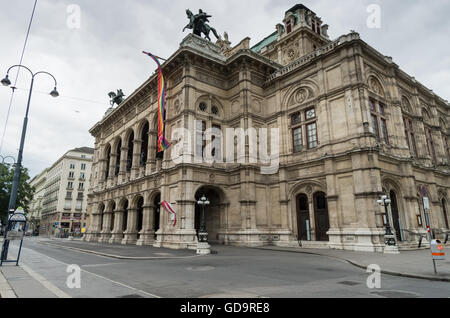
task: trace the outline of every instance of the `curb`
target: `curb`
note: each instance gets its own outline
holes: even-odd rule
[[[346,258],[328,255],[315,252],[302,251],[286,250],[279,249],[275,248],[262,248],[254,247],[254,249],[263,250],[269,250],[283,252],[295,253],[299,253],[320,256],[327,257],[339,260],[344,261],[356,267],[366,270],[367,266]],[[442,277],[429,276],[410,273],[404,272],[399,272],[381,269],[381,273],[393,276],[397,276],[404,277],[419,279],[435,281],[450,282],[450,278]]]
[[[203,256],[203,255],[181,256],[176,256],[172,257],[168,256],[154,257],[142,257],[124,256],[105,253],[91,250],[89,250],[73,247],[64,246],[57,244],[45,242],[37,242],[40,244],[51,246],[59,248],[77,251],[87,253],[103,256],[117,259],[126,260],[149,260],[172,259],[180,259],[193,258]]]
[[[9,284],[8,282],[1,271],[0,272],[0,298],[17,298],[17,296],[12,288]]]

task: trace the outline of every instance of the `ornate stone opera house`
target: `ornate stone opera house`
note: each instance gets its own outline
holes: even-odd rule
[[[90,224],[86,239],[91,241],[196,249],[201,210],[196,201],[204,194],[211,203],[206,209],[206,226],[210,243],[250,246],[275,245],[317,247],[369,251],[384,251],[385,210],[376,203],[384,192],[390,197],[389,220],[400,250],[415,246],[420,238],[415,233],[426,233],[421,187],[425,186],[430,202],[430,224],[438,235],[449,228],[449,168],[448,123],[450,104],[398,68],[392,59],[380,53],[363,41],[355,31],[331,41],[321,19],[303,5],[297,5],[285,13],[284,21],[276,26],[276,31],[251,48],[248,37],[232,48],[227,35],[214,43],[192,34],[184,38],[179,48],[162,66],[167,85],[165,137],[173,144],[166,152],[157,154],[157,73],[152,76],[119,106],[109,111],[90,131],[96,140],[89,204]],[[178,141],[171,133],[182,126],[192,132],[190,157],[205,150],[205,130],[213,127],[222,131],[228,128],[280,128],[279,169],[276,174],[261,174],[261,163],[250,163],[248,138],[245,145],[245,163],[216,163],[173,162],[172,155]],[[177,213],[177,224],[173,226],[169,214],[160,208],[160,201],[171,202]],[[224,155],[225,149],[213,149],[215,157]],[[147,68],[154,69],[150,59]]]

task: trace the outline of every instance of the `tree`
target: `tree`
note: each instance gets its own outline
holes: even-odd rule
[[[0,164],[0,218],[3,224],[6,224],[9,204],[9,200],[14,176],[14,167],[10,165],[6,164]],[[29,211],[30,204],[33,198],[35,190],[28,182],[30,179],[27,168],[21,167],[21,175],[19,183],[17,199],[16,203],[16,207],[22,206],[26,212]]]

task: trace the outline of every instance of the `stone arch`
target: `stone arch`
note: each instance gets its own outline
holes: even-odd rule
[[[137,124],[137,128],[135,130],[137,134],[136,136],[141,136],[144,128],[148,124],[150,131],[150,120],[146,118],[144,118]]]
[[[146,195],[143,193],[137,193],[139,194],[135,194],[130,200],[129,208],[130,207],[132,209],[136,209],[139,200],[142,199],[144,200],[144,205],[145,203],[145,199]]]
[[[316,240],[316,218],[314,204],[314,194],[318,192],[326,193],[326,186],[324,182],[317,180],[304,180],[294,184],[288,192],[288,197],[290,201],[288,208],[289,218],[293,235],[300,235],[299,239],[304,240],[307,235],[305,233],[309,233],[310,240]],[[300,207],[299,196],[302,195],[306,196],[307,202],[307,209]],[[306,221],[309,222],[307,227]]]
[[[200,189],[205,188],[209,188],[214,190],[219,194],[221,202],[225,204],[227,204],[229,203],[228,198],[226,194],[226,191],[221,187],[217,185],[209,184],[202,184],[196,186],[193,192],[195,193],[199,192]]]
[[[441,130],[442,131],[446,133],[447,131],[447,124],[444,118],[443,117],[439,117],[439,126]]]
[[[410,101],[410,99],[404,95],[402,95],[401,100],[402,111],[409,113],[412,113],[412,107]]]
[[[371,72],[369,76],[367,78],[367,84],[369,88],[370,91],[376,94],[385,98],[389,96],[387,91],[384,82],[381,77]]]
[[[283,99],[282,104],[284,109],[287,109],[289,106],[302,104],[313,99],[317,96],[319,91],[319,87],[316,82],[310,79],[306,79],[290,87],[286,93]],[[296,95],[303,90],[305,90],[306,94],[304,101],[298,102],[296,96]]]
[[[102,154],[103,154],[102,158],[105,159],[107,159],[108,153],[108,151],[112,151],[113,147],[112,149],[111,143],[107,142],[109,143],[107,143],[104,145],[104,149]]]
[[[307,194],[309,199],[311,199],[313,193],[319,191],[326,193],[327,188],[326,187],[325,183],[322,182],[317,180],[305,180],[299,182],[292,186],[292,187],[289,192],[289,196],[290,198],[294,197],[298,194],[303,193]],[[308,190],[308,187],[311,187],[311,190]]]
[[[211,204],[205,207],[205,217],[206,229],[208,233],[209,241],[219,243],[223,242],[223,238],[220,233],[227,229],[225,219],[227,213],[226,208],[227,203],[225,191],[219,186],[203,184],[197,187],[194,193],[194,198],[196,203],[204,194],[210,203]],[[201,230],[201,226],[203,210],[202,206],[195,204],[195,208],[194,227],[199,235]]]
[[[390,198],[391,202],[388,208],[390,220],[389,221],[391,227],[394,231],[398,241],[404,241],[405,233],[402,232],[402,229],[409,228],[408,220],[408,216],[405,207],[406,205],[403,198],[404,193],[402,188],[398,181],[393,178],[389,177],[382,177],[383,192]]]
[[[421,111],[422,116],[424,124],[425,123],[431,125],[432,123],[432,117],[431,112],[429,108],[425,106],[422,106]]]
[[[210,95],[206,94],[199,97],[198,97],[195,103],[195,112],[201,115],[209,115],[221,118],[224,117],[224,109],[223,105],[219,100],[217,97]],[[201,103],[204,103],[206,108],[204,111],[199,108]],[[216,107],[218,111],[217,114],[213,112],[214,107]]]

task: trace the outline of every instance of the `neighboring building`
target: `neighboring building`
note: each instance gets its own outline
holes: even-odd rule
[[[157,76],[153,75],[118,107],[109,111],[90,131],[96,141],[88,210],[92,217],[86,240],[128,244],[153,244],[160,247],[196,248],[201,212],[197,202],[204,193],[211,203],[206,209],[206,222],[210,241],[225,244],[256,246],[273,244],[283,246],[307,246],[369,251],[383,251],[385,228],[384,210],[376,201],[383,192],[390,196],[389,218],[401,249],[416,246],[419,237],[412,233],[425,233],[422,185],[430,199],[431,226],[437,233],[449,228],[448,209],[450,177],[448,137],[450,104],[397,67],[392,59],[380,53],[366,43],[354,31],[330,42],[326,24],[304,5],[297,5],[286,12],[283,23],[276,26],[278,30],[250,49],[248,37],[232,48],[226,36],[215,44],[192,34],[185,37],[178,50],[162,65],[167,87],[166,137],[174,144],[162,155],[156,153],[157,125]],[[257,145],[246,138],[244,150],[245,163],[200,163],[180,162],[170,159],[190,159],[206,149],[206,130],[213,127],[224,132],[228,128],[280,128],[279,169],[275,174],[261,174],[263,164],[251,162],[255,155],[250,151]],[[211,151],[211,155],[222,157],[228,150],[237,148],[233,136],[221,140],[223,145]],[[177,213],[177,224],[173,226],[167,212],[160,211],[159,204],[163,199],[173,204]],[[182,126],[192,133],[191,140],[171,134]],[[176,152],[182,145],[189,150],[179,157]]]
[[[80,233],[82,227],[85,227],[87,222],[86,210],[87,206],[87,191],[90,179],[94,149],[85,147],[70,150],[65,154],[48,169],[43,200],[43,204],[40,234],[57,235],[65,233]]]
[[[43,200],[45,192],[46,186],[45,188],[47,177],[48,168],[46,169],[36,176],[30,181],[30,185],[35,188],[35,192],[32,201],[30,205],[30,210],[28,211],[27,218],[31,225],[31,230],[39,232],[40,226],[39,226],[41,219],[43,207]]]

